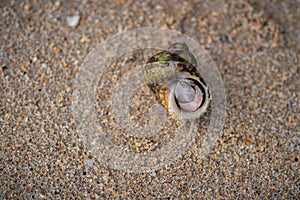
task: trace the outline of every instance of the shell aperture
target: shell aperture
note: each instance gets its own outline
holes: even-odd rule
[[[206,112],[211,99],[208,87],[201,76],[196,67],[196,60],[185,44],[181,43],[174,43],[167,51],[163,51],[151,57],[144,67],[144,76],[150,89],[152,90],[159,101],[167,110],[170,115],[180,119],[194,119],[199,117]]]
[[[203,97],[202,99],[202,95],[203,95],[199,87],[195,86],[191,81],[182,80],[180,81],[179,81],[175,88],[174,94],[178,104],[182,110],[189,112],[193,112],[196,111],[201,104]]]

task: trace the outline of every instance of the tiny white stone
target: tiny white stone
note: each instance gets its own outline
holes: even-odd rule
[[[156,172],[154,170],[151,175],[154,177],[156,176]]]
[[[94,166],[93,165],[94,160],[92,159],[88,159],[90,160],[86,160],[86,164],[90,167]]]
[[[40,197],[42,198],[46,198],[46,196],[44,194],[40,193]]]
[[[46,68],[47,66],[47,64],[46,63],[42,63],[41,66],[42,68]]]
[[[139,16],[139,21],[142,22],[143,22],[144,18],[143,16]]]
[[[74,27],[78,25],[80,18],[80,16],[78,15],[74,16],[67,17],[67,22],[70,27]]]
[[[35,55],[32,59],[32,62],[35,63],[38,59]]]
[[[56,7],[59,7],[60,5],[60,1],[56,1],[55,4]]]

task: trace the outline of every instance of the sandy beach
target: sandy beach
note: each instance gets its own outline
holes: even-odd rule
[[[56,1],[0,1],[0,139],[1,143],[0,176],[0,199],[300,199],[300,66],[299,62],[300,48],[300,1],[259,0],[237,1],[201,1],[195,0],[185,1],[169,0],[164,3],[160,1],[144,1],[122,0],[113,2],[89,0],[83,1]],[[173,162],[148,171],[140,172],[119,170],[103,164],[84,143],[78,129],[78,120],[72,111],[75,87],[74,82],[87,57],[104,41],[111,36],[142,27],[154,27],[175,30],[197,41],[205,50],[215,64],[224,83],[226,102],[224,124],[216,140],[203,157],[202,126],[209,122],[210,114],[205,115],[199,129],[188,148]],[[126,152],[147,154],[151,149],[164,147],[162,142],[156,146],[152,140],[136,139],[131,136],[117,134],[118,129],[108,122],[113,119],[107,98],[112,96],[111,86],[116,86],[120,83],[119,78],[127,72],[123,66],[144,62],[153,51],[128,53],[110,65],[102,90],[96,90],[96,99],[98,103],[95,108],[99,122],[110,131],[113,143],[117,146],[123,146]],[[133,120],[150,120],[142,117],[143,109],[147,109],[155,100],[147,88],[136,90],[141,96],[133,100],[141,105],[129,107]],[[159,140],[169,143],[175,136],[175,131],[173,136],[159,135]],[[170,132],[174,126],[168,124]]]

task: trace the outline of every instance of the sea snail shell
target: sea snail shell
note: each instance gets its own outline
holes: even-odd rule
[[[200,74],[197,70],[196,65],[197,64],[196,60],[185,44],[181,43],[174,43],[167,51],[163,51],[155,55],[149,59],[144,68],[144,76],[147,84],[160,102],[167,110],[170,115],[182,119],[194,119],[199,117],[206,112],[211,99],[209,89]]]

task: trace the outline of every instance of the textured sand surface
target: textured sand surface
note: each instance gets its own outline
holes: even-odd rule
[[[101,198],[116,199],[243,199],[300,199],[300,103],[299,26],[300,4],[299,0],[289,1],[195,1],[148,1],[141,3],[129,0],[121,0],[117,2],[92,1],[5,1],[0,3],[0,137],[1,144],[0,171],[0,199],[97,199]],[[89,154],[79,139],[71,109],[74,77],[85,57],[99,44],[108,37],[126,30],[141,27],[162,27],[180,31],[198,41],[212,57],[224,80],[227,98],[226,121],[223,131],[216,144],[205,158],[200,157],[199,147],[201,143],[197,137],[190,148],[179,160],[168,166],[150,173],[129,173],[115,170],[99,165],[99,161]],[[78,23],[73,16],[80,16]]]

